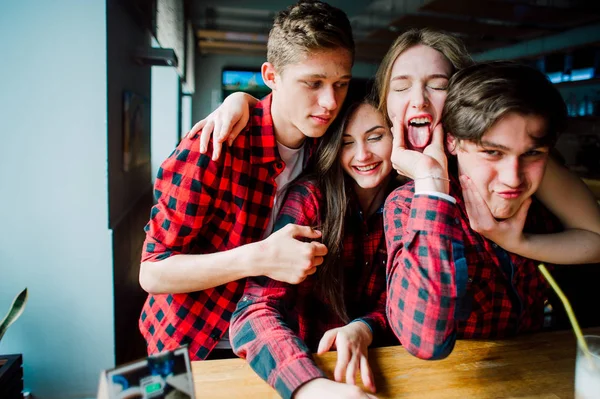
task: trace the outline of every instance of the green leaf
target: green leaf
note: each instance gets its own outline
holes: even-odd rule
[[[10,325],[14,323],[20,316],[23,313],[28,297],[27,287],[22,292],[17,295],[13,301],[8,313],[5,317],[0,323],[0,341]]]

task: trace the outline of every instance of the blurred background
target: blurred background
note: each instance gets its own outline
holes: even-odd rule
[[[23,315],[10,329],[0,344],[0,355],[23,353],[25,390],[40,398],[84,398],[94,396],[100,371],[145,355],[145,346],[136,326],[145,295],[138,283],[140,251],[152,202],[152,183],[158,167],[192,125],[213,110],[228,93],[241,89],[262,97],[267,92],[257,71],[265,60],[267,35],[275,13],[293,2],[276,0],[52,0],[0,0],[0,164],[3,174],[0,203],[0,314],[23,287],[29,287],[29,302]],[[571,120],[568,132],[561,137],[557,147],[567,166],[579,174],[600,197],[600,2],[591,0],[394,0],[350,1],[333,0],[329,3],[346,11],[352,23],[358,50],[349,97],[361,97],[370,87],[379,62],[394,39],[409,27],[428,27],[453,33],[463,39],[476,60],[513,59],[537,67],[554,82],[567,103]],[[600,279],[599,265],[570,267],[558,275],[584,325],[599,325],[597,283]],[[558,312],[554,328],[567,327]]]

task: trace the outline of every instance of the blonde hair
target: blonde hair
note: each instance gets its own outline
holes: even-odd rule
[[[270,32],[267,47],[267,59],[280,73],[286,65],[294,63],[311,51],[323,49],[333,49],[342,48],[349,51],[353,60],[355,50],[351,26],[347,16],[343,11],[320,1],[307,1],[303,0],[278,13],[275,18],[273,26]]]
[[[418,45],[424,45],[440,52],[446,57],[453,67],[452,73],[462,69],[473,64],[473,61],[468,52],[463,42],[452,35],[427,29],[410,29],[398,37],[392,45],[384,57],[378,69],[375,82],[375,89],[379,100],[378,105],[378,109],[386,118],[387,122],[391,124],[387,111],[387,96],[389,89],[392,69],[395,61],[403,52]]]

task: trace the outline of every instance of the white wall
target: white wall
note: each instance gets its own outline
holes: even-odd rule
[[[196,62],[196,89],[193,99],[193,110],[192,115],[194,123],[207,116],[210,112],[216,108],[222,100],[221,87],[221,74],[223,67],[253,67],[258,68],[267,60],[263,57],[253,56],[221,55],[207,55],[201,56],[197,55]],[[375,76],[378,64],[360,62],[356,62],[352,71],[353,77],[364,78],[371,78]]]
[[[0,314],[4,315],[14,295],[24,287],[29,287],[29,302],[22,317],[11,327],[0,344],[0,354],[22,353],[24,358],[25,386],[39,398],[74,398],[94,395],[99,370],[114,365],[114,331],[111,234],[108,229],[107,188],[106,1],[55,0],[51,2],[28,0],[15,1],[0,0],[0,47],[3,53],[0,68],[0,167],[3,172],[0,200]]]
[[[152,181],[154,182],[159,168],[163,161],[170,155],[177,145],[179,141],[179,76],[176,69],[171,67],[152,67],[151,90],[151,147]]]

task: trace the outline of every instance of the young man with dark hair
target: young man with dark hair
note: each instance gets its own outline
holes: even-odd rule
[[[468,213],[473,201],[497,223],[512,223],[512,234],[557,232],[559,228],[556,219],[533,196],[540,184],[551,149],[566,123],[566,107],[559,93],[542,73],[528,67],[508,62],[495,62],[466,67],[451,78],[443,114],[443,126],[447,133],[446,148],[451,157],[447,161],[444,149],[444,133],[440,125],[435,129],[433,142],[421,153],[405,149],[399,128],[394,128],[396,144],[392,157],[394,162],[410,173],[414,181],[394,191],[387,199],[384,211],[385,228],[388,251],[388,295],[387,312],[391,328],[409,352],[423,359],[442,359],[452,352],[456,338],[494,338],[542,329],[547,284],[537,269],[538,262],[507,251],[473,229]]]
[[[315,140],[323,135],[338,113],[346,95],[354,56],[354,44],[349,20],[342,11],[319,1],[301,1],[277,15],[268,40],[268,61],[261,66],[262,78],[273,92],[252,108],[250,120],[241,136],[215,161],[199,152],[199,135],[185,138],[160,168],[155,185],[156,204],[147,225],[140,272],[140,284],[149,294],[141,315],[139,324],[150,354],[187,344],[192,360],[206,359],[216,347],[222,352],[218,356],[233,356],[227,335],[231,316],[243,291],[246,276],[265,276],[295,285],[316,271],[328,249],[318,241],[320,233],[305,226],[291,225],[271,235],[272,225],[287,185],[299,175],[313,151]]]

